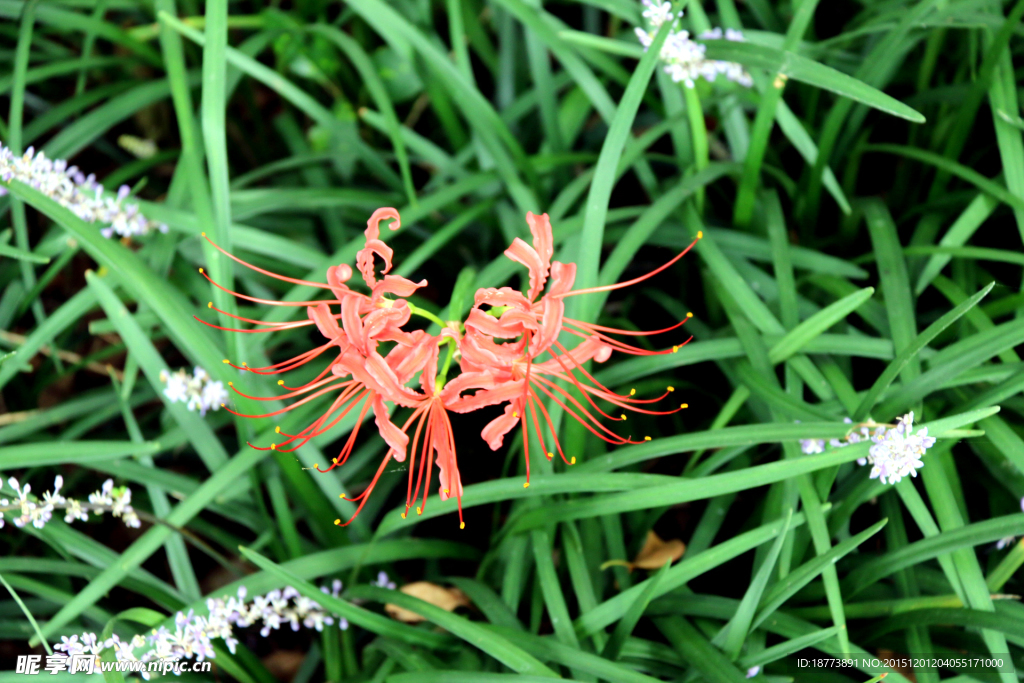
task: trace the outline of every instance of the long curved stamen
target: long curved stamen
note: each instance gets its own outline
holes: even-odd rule
[[[339,519],[335,521],[336,526],[346,527],[356,519],[368,500],[370,494],[376,485],[380,477],[388,463],[389,459],[387,456],[382,462],[369,485],[363,492],[354,498],[349,499],[355,501],[359,499],[360,503],[355,511],[348,521],[341,523]]]
[[[616,290],[637,284],[648,279],[670,267],[688,253],[703,236],[703,232],[699,230],[697,239],[692,242],[681,252],[672,259],[654,270],[642,276],[627,281],[614,284],[570,291],[563,294],[554,295],[555,298],[565,298],[582,294]]]
[[[688,320],[692,318],[692,313],[688,313],[686,318],[669,327],[658,330],[646,331],[633,331],[607,327],[563,317],[564,321],[582,328],[616,334],[632,336],[652,336],[673,331],[685,324]]]
[[[574,397],[552,383],[547,386],[538,382],[538,389],[552,400],[589,431],[599,438],[608,443],[618,445],[642,443],[616,434],[603,425],[600,421],[593,417]],[[565,403],[572,403],[586,418],[582,417]],[[552,390],[562,394],[566,401],[561,400]]]
[[[334,299],[312,301],[292,302],[285,302],[263,299],[242,294],[226,288],[210,278],[203,268],[199,268],[199,272],[206,278],[208,282],[222,291],[238,298],[245,300],[268,305],[290,307],[302,307],[324,303],[331,305],[336,305],[342,303],[338,300]]]
[[[422,433],[424,423],[422,407],[418,407],[406,422],[402,429],[406,431],[410,423],[415,419],[416,421],[416,426],[409,450],[410,457],[409,468],[409,473],[407,487],[407,499],[405,509],[406,516],[413,503],[413,478],[416,462],[416,452],[419,445],[419,440]],[[418,496],[419,484],[419,479],[422,478],[422,460],[426,458],[421,459],[421,468],[419,477],[417,478],[416,491]]]
[[[239,413],[228,407],[224,404],[221,405],[226,410],[236,416],[250,418],[263,418],[272,417],[289,411],[334,390],[333,388],[327,388],[319,391],[304,398],[297,402],[279,410],[269,413],[261,415],[250,415]]]
[[[354,427],[338,457],[334,458],[330,467],[326,470],[317,470],[323,472],[328,472],[345,463],[353,450],[355,442],[360,428],[367,414],[371,401],[363,401],[361,410]],[[318,433],[323,433],[338,423],[348,412],[355,405],[363,398],[360,396],[354,401],[346,411],[325,428],[321,429]],[[369,394],[368,390],[364,393]]]
[[[284,446],[296,441],[302,441],[293,448],[285,452],[290,452],[304,445],[317,436],[328,431],[340,422],[360,401],[367,391],[360,386],[353,386],[348,388],[337,397],[329,409],[322,414],[318,419],[295,435],[280,432],[288,438],[278,446]],[[353,433],[358,433],[359,426],[365,416],[366,405],[358,422],[355,426]],[[323,423],[337,410],[342,411],[325,427]],[[354,441],[354,437],[350,437],[350,441]]]
[[[229,317],[240,321],[247,322],[258,325],[262,325],[279,329],[287,329],[301,325],[304,326],[312,323],[312,321],[276,322],[268,322],[256,319],[249,318],[237,315],[221,309],[213,304],[213,302],[208,302],[208,308]]]
[[[289,329],[307,326],[311,324],[312,321],[288,323],[284,326],[275,328],[265,329],[253,329],[231,328],[225,327],[211,323],[201,319],[197,316],[193,315],[194,319],[203,324],[214,329],[231,332],[248,333],[268,333],[280,331],[285,329]]]
[[[283,373],[300,366],[320,355],[333,345],[329,342],[325,344],[300,354],[290,359],[266,366],[254,368],[243,363],[242,367],[233,363],[226,359],[223,362],[236,369],[249,371],[259,375],[269,376],[270,375]]]
[[[282,281],[288,282],[293,284],[311,286],[326,289],[330,289],[330,287],[324,283],[318,283],[309,281],[280,275],[253,265],[226,251],[210,239],[204,231],[200,235],[219,252],[236,262],[254,271]]]
[[[331,382],[338,381],[333,377],[331,378],[322,380],[315,386],[309,388],[296,391],[292,391],[282,395],[270,397],[262,397],[252,396],[240,391],[234,386],[233,382],[229,382],[229,388],[237,394],[246,398],[259,401],[274,401],[284,399],[294,398],[314,390],[322,387]],[[343,387],[351,383],[351,380],[334,385],[331,389]]]

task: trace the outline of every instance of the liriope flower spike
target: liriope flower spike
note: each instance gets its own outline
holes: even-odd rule
[[[114,196],[105,194],[103,186],[97,182],[93,174],[85,175],[74,166],[69,167],[64,160],[51,160],[41,151],[37,152],[30,146],[23,155],[16,155],[7,147],[0,145],[0,180],[7,182],[17,181],[32,187],[73,212],[84,221],[105,224],[100,233],[108,239],[115,234],[125,237],[145,235],[153,230],[167,232],[168,226],[151,221],[141,214],[137,204],[125,202],[132,191],[127,185],[122,185]],[[0,197],[8,192],[5,187],[0,186]]]

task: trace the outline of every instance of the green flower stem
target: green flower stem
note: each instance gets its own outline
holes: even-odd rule
[[[413,315],[418,315],[427,319],[435,323],[443,329],[447,325],[439,317],[426,310],[407,302],[408,307]]]

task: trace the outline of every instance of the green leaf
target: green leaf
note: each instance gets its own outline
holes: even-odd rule
[[[917,123],[923,123],[926,119],[919,112],[863,82],[836,70],[792,52],[779,50],[751,43],[722,40],[710,40],[703,43],[707,46],[705,55],[709,59],[737,62],[751,68],[767,69],[770,74],[779,74],[835,93],[892,115]]]

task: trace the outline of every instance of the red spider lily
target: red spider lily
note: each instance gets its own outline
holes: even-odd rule
[[[696,243],[650,274],[614,285],[573,291],[576,265],[553,262],[553,235],[547,215],[526,214],[533,236],[534,247],[517,238],[505,253],[529,269],[530,287],[527,296],[509,288],[479,290],[465,325],[440,321],[405,300],[426,283],[389,275],[394,252],[380,240],[380,220],[391,219],[391,230],[401,225],[397,210],[385,207],[374,212],[367,224],[365,247],[356,254],[356,265],[370,293],[355,292],[346,285],[354,270],[344,264],[327,269],[326,284],[278,275],[252,265],[214,246],[233,260],[257,272],[290,283],[330,290],[334,299],[280,303],[230,291],[210,280],[213,285],[243,300],[270,305],[306,307],[306,319],[293,322],[265,322],[211,309],[255,327],[244,329],[207,325],[224,330],[257,334],[314,325],[327,341],[290,359],[263,367],[231,366],[260,375],[279,375],[331,353],[329,364],[311,380],[293,388],[278,380],[287,393],[269,398],[239,394],[258,401],[297,399],[285,408],[254,417],[273,417],[329,394],[334,397],[327,411],[296,434],[281,433],[285,440],[259,449],[291,452],[329,430],[355,410],[356,424],[338,455],[322,473],[345,463],[352,452],[362,423],[372,409],[376,426],[389,449],[365,491],[351,499],[359,505],[344,527],[359,515],[391,459],[409,464],[405,518],[412,507],[423,513],[435,465],[438,471],[440,499],[456,498],[463,528],[461,499],[463,491],[449,412],[469,412],[486,406],[506,404],[504,413],[486,426],[481,434],[493,450],[501,446],[505,435],[518,423],[522,425],[529,486],[528,425],[532,421],[536,437],[550,459],[544,428],[561,457],[566,460],[544,400],[548,398],[597,436],[612,444],[642,443],[612,432],[599,418],[625,421],[625,412],[616,418],[598,406],[598,399],[624,410],[660,416],[681,410],[656,411],[646,407],[671,393],[648,400],[618,394],[601,384],[583,366],[592,359],[602,363],[615,351],[636,355],[655,355],[679,350],[650,351],[622,342],[611,335],[647,336],[674,330],[686,321],[654,332],[630,332],[565,318],[564,298],[579,294],[612,290],[641,282],[675,263]],[[404,329],[415,312],[445,326],[440,336]],[[389,404],[412,410],[400,427],[391,420]],[[456,347],[462,373],[445,382]],[[558,339],[565,332],[582,339],[570,351]],[[447,344],[447,356],[439,371],[439,349]],[[418,376],[419,390],[407,387]],[[384,262],[378,277],[376,258]]]
[[[656,411],[643,407],[666,397],[673,389],[654,399],[639,399],[615,393],[596,380],[583,365],[592,359],[602,363],[614,350],[633,355],[657,355],[678,351],[679,345],[664,351],[650,351],[625,343],[608,335],[648,336],[668,332],[684,324],[684,320],[668,328],[647,332],[636,332],[605,327],[568,318],[564,314],[564,299],[570,296],[618,289],[642,282],[672,265],[693,247],[697,240],[666,264],[643,276],[612,285],[572,291],[577,266],[553,261],[553,237],[548,215],[526,214],[533,237],[533,248],[517,237],[504,254],[529,268],[530,289],[526,295],[510,288],[477,290],[474,306],[465,324],[466,334],[460,342],[461,361],[466,389],[475,388],[476,393],[458,398],[448,408],[457,412],[467,412],[491,405],[506,404],[504,413],[486,426],[481,435],[493,450],[500,447],[506,434],[518,423],[522,426],[527,481],[523,486],[529,486],[529,443],[527,421],[532,421],[536,438],[549,459],[553,457],[543,432],[547,431],[563,461],[567,462],[543,398],[551,400],[595,435],[612,444],[643,443],[615,433],[601,422],[598,416],[617,421],[626,421],[626,413],[614,418],[599,407],[596,398],[628,411],[661,416],[686,408],[686,403],[674,410]],[[564,331],[583,339],[570,351],[557,340]],[[583,401],[554,380],[571,383]],[[548,292],[538,298],[550,278]],[[545,353],[551,359],[537,361]]]
[[[251,396],[230,385],[234,392],[253,400],[299,399],[285,408],[260,415],[243,415],[223,406],[235,414],[255,418],[274,417],[328,394],[337,394],[328,409],[310,425],[295,434],[280,432],[286,439],[269,447],[252,446],[260,450],[294,451],[313,438],[331,429],[358,407],[356,423],[339,454],[325,470],[315,465],[318,472],[328,472],[345,463],[354,448],[360,426],[372,408],[376,426],[389,448],[369,486],[352,500],[360,503],[354,515],[340,527],[348,525],[359,514],[390,459],[403,463],[409,443],[408,426],[417,422],[410,465],[408,509],[418,497],[422,485],[424,506],[435,457],[440,476],[442,500],[453,487],[460,502],[460,522],[462,488],[455,455],[454,440],[443,402],[451,393],[434,389],[439,339],[419,330],[403,331],[413,312],[405,298],[425,284],[386,274],[391,269],[393,252],[380,238],[379,221],[392,218],[391,230],[400,227],[399,213],[391,207],[376,210],[367,223],[365,247],[357,253],[356,264],[371,294],[356,293],[346,285],[353,272],[347,264],[328,268],[326,284],[282,276],[252,265],[209,243],[233,260],[257,272],[287,282],[331,290],[335,298],[320,301],[280,302],[256,298],[225,289],[199,270],[215,286],[239,298],[269,305],[306,307],[307,320],[287,323],[268,323],[227,313],[209,303],[210,308],[240,321],[259,326],[254,329],[227,328],[199,321],[218,329],[248,333],[259,333],[315,325],[328,342],[290,359],[264,367],[229,365],[261,375],[277,375],[300,367],[335,348],[336,357],[312,380],[298,387],[286,387],[283,379],[277,381],[288,393],[270,398]],[[391,421],[387,402],[415,409],[401,429]],[[424,422],[426,426],[415,489],[413,485],[416,455]],[[404,386],[419,373],[425,394]],[[375,256],[384,260],[380,281],[376,276]],[[378,350],[381,341],[395,344],[384,356]]]

